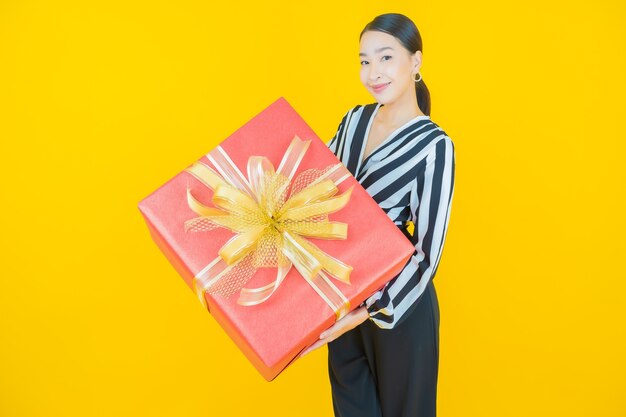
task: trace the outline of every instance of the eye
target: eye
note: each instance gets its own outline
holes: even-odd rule
[[[361,61],[360,63],[362,66],[364,62],[368,62],[366,61]]]
[[[387,55],[382,57],[384,58],[389,57],[387,58],[392,58],[392,56]]]

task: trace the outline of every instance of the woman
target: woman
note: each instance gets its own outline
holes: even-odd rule
[[[410,19],[400,14],[385,14],[377,17],[365,27],[360,36],[361,81],[377,102],[356,106],[347,111],[328,146],[415,246],[415,252],[399,274],[357,308],[321,334],[320,340],[304,352],[306,353],[328,343],[328,361],[334,411],[337,417],[368,417],[435,416],[439,349],[439,307],[433,281],[438,266],[446,236],[454,187],[455,154],[453,142],[440,127],[430,119],[430,96],[419,72],[422,62],[422,43],[418,29]],[[414,223],[414,234],[410,234],[406,227],[408,220]]]

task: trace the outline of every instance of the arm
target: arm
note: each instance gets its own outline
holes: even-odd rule
[[[451,139],[447,136],[435,144],[432,152],[428,155],[425,168],[416,179],[411,197],[411,206],[412,220],[416,226],[411,241],[415,247],[415,251],[400,274],[390,281],[380,290],[368,298],[365,303],[371,320],[380,328],[389,329],[396,327],[412,312],[430,280],[434,277],[438,267],[447,231],[454,188],[455,156],[454,145]]]
[[[345,135],[346,125],[347,120],[349,115],[354,108],[350,108],[344,115],[333,138],[328,142],[327,147],[341,160],[340,156],[338,153],[339,143],[343,142],[343,136]]]

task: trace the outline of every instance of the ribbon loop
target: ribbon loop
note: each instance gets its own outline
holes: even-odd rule
[[[202,303],[206,306],[205,292],[227,296],[239,291],[238,304],[246,306],[258,305],[266,301],[274,294],[293,266],[340,318],[349,311],[350,303],[329,278],[349,284],[352,267],[331,256],[306,239],[310,237],[325,239],[347,239],[347,223],[328,221],[328,215],[341,209],[348,203],[353,187],[338,196],[338,184],[350,176],[346,168],[340,163],[321,169],[306,170],[292,180],[311,142],[294,136],[276,171],[266,156],[250,156],[247,162],[247,179],[220,146],[207,155],[219,173],[198,161],[185,170],[213,191],[212,201],[216,207],[206,206],[196,199],[188,187],[187,192],[188,207],[200,216],[185,222],[185,230],[200,231],[223,227],[237,233],[218,250],[218,256],[194,276],[194,287]],[[272,282],[257,288],[243,288],[259,267],[276,267],[276,277]]]

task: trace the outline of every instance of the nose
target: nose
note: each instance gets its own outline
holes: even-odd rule
[[[380,78],[380,72],[378,68],[377,64],[373,63],[370,63],[369,68],[368,78],[370,82],[374,82]]]

